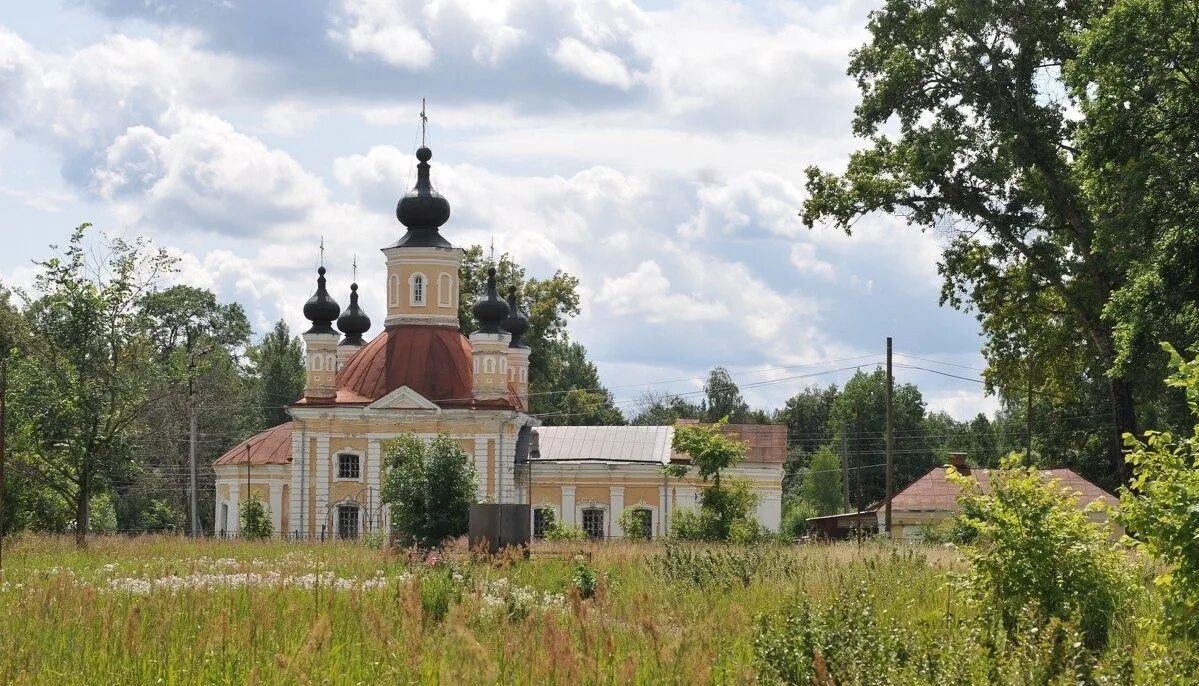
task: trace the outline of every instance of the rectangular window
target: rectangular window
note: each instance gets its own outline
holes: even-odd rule
[[[546,512],[546,508],[535,508],[533,511],[533,537],[536,539],[544,539],[546,534],[546,525],[547,521]]]
[[[652,511],[645,508],[639,508],[634,510],[633,514],[633,518],[640,533],[640,537],[647,540],[652,538]]]
[[[359,507],[351,505],[338,506],[337,512],[338,524],[338,535],[344,539],[357,539],[359,530]]]
[[[338,454],[338,479],[347,479],[356,480],[360,478],[360,469],[359,456],[354,454]]]
[[[590,508],[582,510],[582,526],[584,531],[590,539],[597,540],[601,540],[605,537],[604,514],[604,510],[597,508]]]

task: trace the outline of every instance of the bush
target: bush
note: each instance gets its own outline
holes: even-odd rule
[[[391,518],[401,544],[430,547],[446,539],[466,535],[469,527],[469,507],[476,499],[476,475],[473,462],[461,447],[445,434],[427,442],[410,432],[384,444],[384,455],[387,468],[382,489],[382,501],[391,505]]]
[[[420,585],[422,616],[425,622],[439,623],[444,619],[453,603],[458,601],[461,596],[461,587],[454,581],[451,570],[442,568],[433,570],[421,576]]]
[[[618,522],[623,532],[624,539],[630,541],[643,541],[649,539],[642,525],[644,521],[639,518],[638,511],[646,511],[645,508],[641,508],[634,506],[624,509],[618,518]]]
[[[599,583],[599,576],[595,568],[590,565],[587,561],[580,556],[576,558],[573,576],[573,585],[581,597],[585,599],[594,597]]]
[[[1103,647],[1114,619],[1120,616],[1132,591],[1132,579],[1122,552],[1111,544],[1108,528],[1090,520],[1087,514],[1103,506],[1096,502],[1081,510],[1074,494],[1053,482],[1047,482],[1035,468],[1024,466],[1020,455],[1014,454],[1002,460],[1001,468],[990,473],[991,494],[982,495],[975,480],[950,470],[948,479],[961,486],[959,526],[976,540],[962,548],[971,565],[962,582],[968,597],[997,615],[1011,636],[1015,633],[1019,618],[1029,607],[1046,622],[1052,618],[1077,621],[1089,647]]]
[[[585,540],[587,536],[584,530],[577,525],[568,525],[555,521],[552,526],[547,525],[545,539],[552,541],[576,541]]]
[[[807,520],[817,515],[815,509],[805,501],[801,500],[789,504],[783,516],[779,533],[779,538],[786,541],[795,541],[801,539],[809,533]]]
[[[1165,599],[1164,623],[1175,634],[1199,645],[1199,534],[1199,434],[1198,425],[1192,436],[1179,440],[1169,433],[1147,431],[1145,443],[1126,433],[1125,440],[1131,451],[1127,459],[1133,470],[1132,484],[1121,491],[1121,522],[1128,530],[1135,545],[1168,567],[1155,580]],[[1177,371],[1166,381],[1169,386],[1184,388],[1190,409],[1199,418],[1199,356],[1189,362],[1183,360],[1174,348],[1166,344],[1166,348]]]
[[[762,536],[763,529],[751,514],[758,502],[758,496],[751,488],[748,481],[743,479],[728,479],[724,485],[709,484],[701,493],[699,510],[683,508],[674,511],[671,520],[671,536],[680,540],[691,541],[734,541],[743,543],[756,540]]]
[[[241,503],[240,507],[241,527],[241,534],[244,538],[260,540],[270,538],[273,534],[273,525],[271,521],[270,512],[264,503],[255,495],[251,495],[249,499]]]

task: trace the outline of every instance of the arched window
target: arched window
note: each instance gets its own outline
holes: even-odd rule
[[[357,539],[359,532],[360,510],[359,505],[352,503],[346,503],[338,506],[336,510],[337,522],[337,533],[340,538],[347,539]]]
[[[398,306],[400,302],[400,278],[398,274],[392,274],[389,280],[389,304],[392,306]]]
[[[415,306],[424,306],[426,302],[426,280],[424,275],[420,273],[415,273],[410,278],[410,305]]]
[[[453,305],[452,297],[453,289],[451,276],[447,273],[443,273],[438,276],[438,305],[442,307],[449,307]]]
[[[323,356],[319,355],[312,355],[312,367],[313,371],[323,371]]]

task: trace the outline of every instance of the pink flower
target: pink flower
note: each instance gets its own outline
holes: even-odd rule
[[[436,552],[430,552],[426,558],[426,565],[430,567],[434,567],[438,565],[440,561],[440,559]]]

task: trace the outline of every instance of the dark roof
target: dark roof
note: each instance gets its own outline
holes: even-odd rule
[[[431,187],[429,161],[432,156],[431,150],[423,146],[416,151],[418,174],[416,186],[397,203],[396,217],[409,231],[392,247],[434,247],[451,248],[451,244],[437,231],[450,218],[450,206],[447,200]]]
[[[251,465],[288,464],[292,461],[292,422],[289,421],[260,433],[240,443],[215,461],[214,465],[245,465],[248,457]]]
[[[354,283],[351,286],[350,302],[346,310],[337,320],[337,327],[345,336],[341,342],[342,345],[363,345],[363,335],[371,328],[371,321],[359,304],[358,284]]]
[[[303,315],[314,325],[305,333],[326,333],[335,334],[332,324],[338,317],[340,313],[340,306],[329,294],[326,287],[326,268],[322,266],[318,270],[317,289],[313,296],[307,301],[303,308]]]

